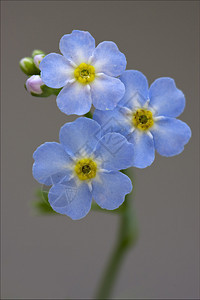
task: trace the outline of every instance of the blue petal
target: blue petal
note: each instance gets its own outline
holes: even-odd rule
[[[68,83],[66,87],[63,88],[60,92],[57,97],[57,104],[60,110],[63,112],[68,115],[73,114],[82,115],[86,113],[90,110],[91,106],[92,103],[90,90],[87,85],[80,84],[76,82],[72,83]]]
[[[191,131],[188,125],[185,123],[179,120],[173,118],[163,117],[162,119],[156,122],[154,126],[151,130],[152,133],[154,138],[155,147],[157,151],[160,155],[167,156],[172,156],[176,155],[180,153],[184,150],[184,145],[187,144],[191,136]]]
[[[60,182],[64,178],[68,178],[71,176],[72,172],[70,168],[70,163],[71,165],[72,161],[69,156],[65,151],[62,145],[59,144],[55,142],[50,142],[52,143],[45,143],[38,147],[34,153],[33,156],[35,162],[33,165],[33,175],[36,180],[40,183],[47,185],[51,185]]]
[[[153,137],[145,132],[140,131],[136,129],[133,133],[128,136],[128,141],[133,144],[134,148],[134,156],[133,163],[132,165],[138,168],[144,168],[151,165],[154,160],[155,156],[155,149],[154,144]]]
[[[97,77],[96,77],[94,81],[90,84],[91,90],[91,95],[94,107],[100,110],[113,109],[114,109],[119,101],[123,96],[125,92],[125,88],[123,84],[119,79],[108,76],[104,74],[101,75]]]
[[[130,193],[132,189],[132,185],[131,181],[128,176],[124,175],[123,173],[117,172],[112,172],[110,173],[99,173],[99,180],[93,180],[92,184],[93,188],[92,195],[97,204],[102,208],[110,210],[113,210],[117,208],[124,202],[125,196],[126,194]]]
[[[94,39],[89,32],[85,31],[73,30],[71,34],[67,34],[62,37],[59,45],[61,53],[68,59],[78,65],[81,63],[87,63],[89,58],[92,54],[95,48],[95,41]]]
[[[60,141],[63,146],[68,153],[74,156],[80,155],[81,153],[85,152],[88,154],[92,153],[97,143],[101,137],[101,128],[99,124],[95,121],[91,119],[83,117],[81,117],[70,123],[66,123],[60,130]]]
[[[39,66],[41,71],[41,76],[42,80],[48,87],[55,88],[60,88],[66,85],[69,80],[73,78],[74,74],[74,69],[67,60],[62,55],[54,53],[51,53],[44,57],[41,62]]]
[[[104,73],[107,75],[116,77],[118,76],[125,70],[127,62],[126,63],[126,58],[124,54],[120,52],[117,46],[114,42],[108,41],[104,41],[98,45],[94,51],[92,56],[91,63],[95,68],[96,73]]]
[[[109,133],[107,134],[101,138],[97,145],[96,149],[94,153],[95,157],[102,162],[101,168],[108,170],[114,171],[124,169],[131,167],[133,162],[134,156],[134,148],[132,144],[128,143],[127,139],[125,137],[118,133]]]
[[[103,111],[95,109],[93,116],[94,121],[95,120],[101,125],[102,129],[102,134],[104,135],[107,133],[112,132],[116,132],[121,134],[125,136],[129,133],[132,127],[126,115],[121,107],[116,107],[115,109],[111,110]]]
[[[136,70],[128,70],[124,72],[123,72],[121,76],[119,77],[125,86],[125,93],[123,97],[119,103],[120,106],[124,106],[129,108],[133,110],[134,109],[138,107],[142,107],[144,105],[148,98],[148,82],[145,76],[140,72]]]
[[[71,180],[62,184],[57,184],[52,187],[49,192],[48,199],[49,197],[49,202],[52,208],[57,212],[68,216],[74,220],[80,219],[86,216],[89,211],[90,211],[92,200],[92,195],[86,183],[80,183],[78,186],[75,180]]]
[[[154,81],[150,88],[149,92],[150,98],[150,104],[156,112],[157,116],[177,117],[183,112],[185,105],[185,99],[184,95],[181,90],[177,89],[177,88],[173,79],[171,78],[158,78],[158,79]]]

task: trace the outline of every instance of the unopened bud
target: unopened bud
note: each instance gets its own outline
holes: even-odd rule
[[[45,55],[43,54],[37,54],[39,55],[35,55],[34,58],[34,62],[37,68],[39,69],[39,65],[42,60],[43,59]]]
[[[42,84],[43,86],[44,84],[42,81],[41,77],[38,75],[35,75],[31,76],[31,77],[27,79],[26,84],[26,88],[29,93],[37,94],[39,95],[43,93],[42,89],[41,88]]]
[[[36,67],[32,58],[28,57],[24,57],[26,58],[22,58],[19,63],[21,70],[27,75],[35,75],[40,73],[40,71]]]
[[[33,59],[36,55],[41,55],[39,54],[45,55],[45,53],[41,50],[34,50],[32,53],[32,55]]]

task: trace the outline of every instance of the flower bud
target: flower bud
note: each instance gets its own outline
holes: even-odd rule
[[[43,59],[45,55],[43,54],[38,54],[34,56],[34,62],[37,68],[39,69],[39,65],[42,60]]]
[[[21,70],[27,75],[33,75],[41,73],[39,71],[36,67],[32,58],[28,57],[24,57],[26,58],[22,58],[19,63]]]
[[[29,93],[37,94],[39,95],[43,93],[42,89],[41,88],[42,84],[43,86],[44,84],[42,81],[41,77],[38,75],[35,75],[31,76],[31,77],[27,79],[26,84],[26,88]]]
[[[39,54],[45,55],[45,53],[41,50],[34,50],[32,53],[32,55],[33,59],[36,55],[41,55]]]

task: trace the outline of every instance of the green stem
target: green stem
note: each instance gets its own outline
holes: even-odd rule
[[[118,245],[116,245],[115,249],[112,255],[105,271],[105,273],[99,289],[97,293],[96,299],[108,299],[112,291],[117,274],[118,271],[122,262],[125,253],[125,249],[119,242]]]
[[[124,204],[119,212],[120,218],[120,224],[119,233],[116,245],[103,275],[104,275],[100,284],[97,294],[96,299],[109,299],[113,289],[115,281],[119,272],[123,259],[127,251],[131,247],[136,243],[138,236],[138,229],[136,220],[134,212],[132,208],[132,204],[133,200],[132,197],[132,193],[127,195]],[[129,175],[130,178],[130,172]]]

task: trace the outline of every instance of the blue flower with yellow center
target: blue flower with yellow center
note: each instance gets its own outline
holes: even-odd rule
[[[115,109],[111,111],[105,111],[95,110],[93,117],[102,127],[104,134],[110,132],[117,132],[122,134],[126,137],[128,141],[134,145],[134,158],[131,165],[140,168],[145,168],[153,163],[155,156],[155,149],[160,155],[168,157],[180,154],[183,150],[185,145],[189,140],[191,136],[191,131],[187,124],[175,118],[183,112],[185,105],[185,98],[183,93],[177,88],[173,79],[169,78],[158,78],[148,89],[148,82],[146,78],[141,72],[134,70],[127,70],[120,76],[120,80],[124,83],[126,91],[124,96],[120,101]]]
[[[48,87],[55,88],[63,88],[57,96],[57,105],[61,111],[68,115],[73,114],[82,115],[90,111],[92,103],[97,109],[102,110],[113,109],[123,96],[125,92],[125,88],[122,82],[117,77],[122,74],[126,67],[126,59],[123,53],[121,53],[115,43],[107,41],[102,42],[95,49],[95,41],[89,32],[74,30],[71,34],[67,34],[62,37],[59,44],[60,50],[63,55],[52,53],[44,57],[39,66],[42,80]]]
[[[109,133],[103,136],[100,125],[94,120],[82,117],[73,122],[65,124],[60,130],[60,143],[53,142],[45,143],[36,149],[33,155],[35,161],[33,167],[33,176],[39,183],[52,186],[49,192],[49,203],[56,212],[67,215],[73,219],[78,219],[82,218],[89,212],[93,198],[99,206],[105,209],[112,210],[118,208],[123,202],[126,194],[130,193],[132,189],[132,184],[130,179],[118,170],[129,168],[131,166],[133,158],[133,145],[128,142],[126,138],[118,133]]]

